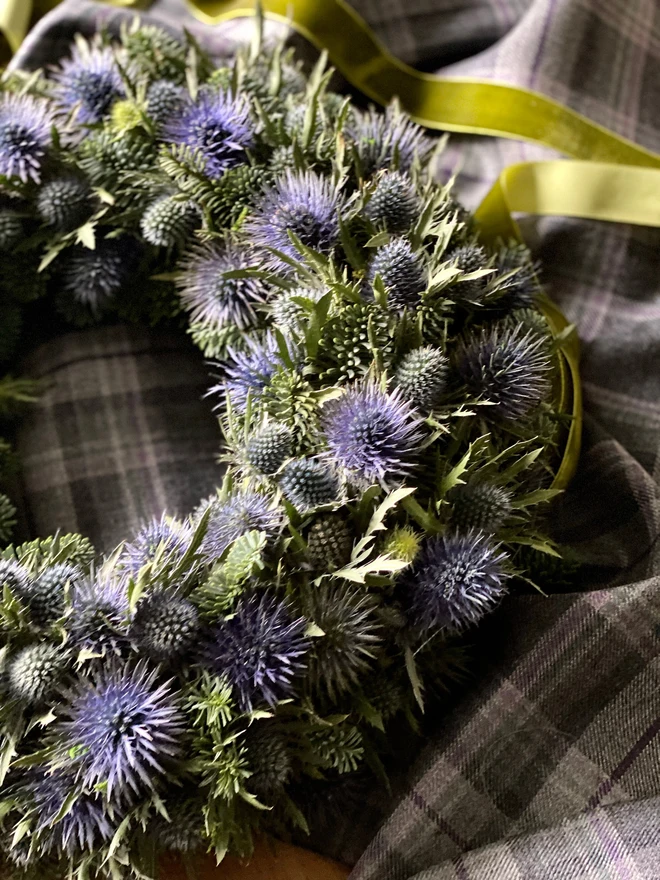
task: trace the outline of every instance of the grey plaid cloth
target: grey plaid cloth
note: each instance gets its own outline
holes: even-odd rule
[[[467,680],[427,723],[428,737],[419,750],[405,747],[394,769],[391,794],[378,789],[347,798],[341,817],[320,832],[311,844],[354,866],[350,880],[573,880],[660,878],[660,586],[658,478],[660,471],[660,233],[656,230],[554,219],[525,221],[526,237],[542,261],[547,289],[581,331],[587,414],[584,449],[577,478],[553,511],[555,537],[572,545],[588,564],[580,593],[511,597],[474,636],[474,657]],[[203,384],[203,367],[183,344],[177,367],[171,367],[172,349],[150,348],[150,365],[138,369],[147,335],[120,330],[61,340],[33,356],[33,363],[62,377],[21,432],[28,505],[39,530],[79,524],[107,543],[146,514],[158,514],[163,504],[182,510],[213,485],[213,430],[205,406],[193,403],[192,387]],[[660,8],[654,0],[353,0],[354,5],[395,54],[418,67],[448,76],[475,76],[535,88],[655,151],[660,151]],[[514,162],[553,155],[539,146],[504,140],[454,137],[444,155],[441,174],[457,173],[458,194],[469,207],[475,206],[503,167]],[[30,68],[59,57],[75,29],[85,32],[126,15],[85,0],[69,0],[34,30],[17,61]],[[207,28],[192,20],[180,0],[156,0],[148,15],[174,26],[187,25],[213,52],[225,51],[243,31],[241,24]],[[171,404],[171,387],[183,370],[191,400],[181,391],[180,429],[156,411]],[[113,366],[75,367],[70,352],[114,350]],[[166,438],[160,453],[153,437],[162,429]]]

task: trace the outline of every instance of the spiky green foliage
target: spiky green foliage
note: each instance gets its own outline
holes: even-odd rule
[[[184,43],[161,28],[149,25],[131,27],[124,37],[122,43],[131,66],[139,74],[145,75],[151,79],[163,79],[183,84],[185,80],[187,61],[187,51]]]
[[[321,377],[331,383],[343,384],[366,374],[374,360],[378,358],[384,367],[390,363],[394,349],[392,316],[375,303],[361,301],[343,305],[337,314],[329,319],[323,328],[319,348],[320,352],[319,365],[321,369]]]

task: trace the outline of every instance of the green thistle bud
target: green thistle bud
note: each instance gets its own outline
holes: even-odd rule
[[[450,316],[447,301],[442,299],[432,299],[423,302],[416,310],[416,318],[417,324],[421,329],[424,344],[442,348],[446,341]]]
[[[406,706],[408,691],[397,675],[381,673],[366,685],[367,698],[372,707],[379,713],[384,721],[388,721],[400,712]]]
[[[262,167],[253,166],[246,164],[227,170],[218,182],[216,189],[218,200],[218,206],[214,205],[214,210],[218,217],[218,221],[229,226],[236,222],[245,210],[253,206],[256,198],[270,178],[269,172]]]
[[[552,332],[545,316],[539,310],[532,308],[527,308],[523,309],[517,309],[511,313],[507,319],[507,324],[513,327],[518,326],[522,326],[525,331],[529,331],[538,337],[547,341],[549,346],[552,342]]]
[[[5,542],[9,540],[17,521],[16,516],[16,508],[8,497],[4,494],[0,492],[0,541]]]
[[[450,255],[453,263],[463,274],[468,274],[487,267],[489,258],[487,253],[483,247],[475,245],[468,245],[458,248]],[[458,280],[447,293],[451,296],[455,296],[458,301],[465,300],[478,300],[485,287],[486,277],[477,279],[465,281]]]
[[[184,244],[198,224],[201,218],[199,208],[193,201],[183,200],[176,196],[167,196],[157,200],[146,209],[140,224],[143,237],[151,244],[161,247],[170,247],[180,246]]]
[[[309,319],[309,314],[295,299],[306,298],[316,303],[326,292],[322,288],[297,288],[293,290],[285,291],[278,295],[271,303],[271,313],[274,323],[288,331],[295,330],[305,325]]]
[[[144,112],[138,104],[133,101],[127,100],[122,100],[114,103],[112,107],[110,119],[112,128],[120,134],[124,134],[143,125],[145,121],[145,117]]]
[[[67,656],[56,646],[46,643],[41,643],[24,648],[10,661],[7,673],[7,687],[9,694],[21,704],[29,707],[41,705],[53,694],[62,678],[67,666]]]
[[[311,526],[307,535],[307,555],[310,563],[315,571],[332,572],[338,570],[349,562],[353,546],[353,536],[347,524],[341,516],[336,514],[329,514],[317,518]]]
[[[415,349],[406,355],[397,369],[395,375],[395,383],[400,389],[404,397],[416,407],[424,411],[428,411],[440,404],[446,392],[449,367],[448,360],[443,352],[430,346]]]
[[[149,596],[138,604],[132,630],[132,635],[139,649],[155,662],[170,663],[183,657],[192,647],[199,633],[199,617],[196,607],[185,598],[167,595],[160,591]]]
[[[389,534],[384,543],[383,548],[383,552],[391,555],[393,558],[405,561],[409,563],[413,562],[417,555],[421,544],[421,539],[417,532],[411,527],[407,525],[405,526],[398,526]]]
[[[319,347],[319,363],[322,379],[338,384],[349,382],[366,374],[376,357],[380,358],[383,366],[387,366],[391,360],[393,352],[393,333],[390,315],[374,302],[361,301],[342,307],[339,312],[325,323]]]
[[[90,134],[83,142],[80,148],[80,166],[94,184],[112,190],[116,188],[117,184],[127,172],[146,172],[151,170],[155,164],[157,155],[154,143],[137,132],[130,132],[123,136],[119,136],[112,132],[104,129]]]
[[[309,382],[296,371],[280,369],[274,375],[262,394],[261,402],[267,414],[275,420],[290,427],[294,435],[294,452],[298,453],[312,443],[318,430],[318,410],[314,390]]]
[[[374,192],[365,209],[365,214],[373,223],[383,227],[390,233],[402,233],[407,231],[418,216],[421,209],[421,202],[409,177],[398,172],[387,172],[381,176]]]
[[[451,523],[460,533],[465,533],[472,529],[484,532],[488,534],[495,534],[505,523],[512,512],[512,497],[507,491],[498,486],[482,482],[473,482],[457,487],[452,494],[451,500],[452,506]]]
[[[245,737],[248,765],[252,774],[247,781],[248,788],[260,797],[271,798],[283,789],[292,774],[292,766],[291,757],[284,736],[269,724],[256,722],[252,724],[248,729]]]
[[[171,80],[181,84],[185,82],[185,76],[187,57],[187,51],[185,45],[162,29],[151,25],[141,25],[138,29],[126,35],[123,41],[126,53],[134,69],[152,78]]]
[[[212,72],[208,80],[208,84],[209,88],[216,89],[220,91],[227,91],[231,90],[233,79],[233,70],[229,67],[219,67]]]
[[[300,510],[306,511],[339,500],[339,482],[336,474],[329,466],[318,460],[304,458],[291,461],[284,467],[279,482],[285,497]]]
[[[260,473],[268,475],[274,474],[293,453],[293,432],[288,426],[276,423],[271,423],[265,425],[251,436],[246,446],[246,456],[250,464]]]
[[[292,146],[280,146],[275,149],[271,157],[270,164],[270,169],[274,176],[279,177],[289,170],[293,171],[296,167],[296,163],[294,155],[294,151]]]
[[[40,189],[36,199],[37,212],[43,222],[61,232],[69,232],[83,224],[90,214],[92,206],[90,189],[86,181],[73,175],[64,175],[46,182]]]
[[[9,250],[20,241],[24,233],[23,217],[10,210],[2,210],[0,213],[0,250]]]

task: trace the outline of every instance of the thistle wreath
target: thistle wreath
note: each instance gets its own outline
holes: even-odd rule
[[[396,108],[361,110],[328,89],[332,74],[322,57],[309,76],[285,47],[255,40],[231,57],[213,61],[193,42],[135,22],[114,42],[106,35],[77,41],[58,69],[4,75],[0,97],[0,288],[0,355],[9,369],[25,325],[33,338],[60,320],[80,326],[107,320],[168,321],[184,327],[213,367],[217,383],[209,390],[224,433],[224,485],[185,520],[165,515],[147,524],[104,560],[82,535],[60,535],[6,548],[0,561],[0,855],[5,876],[151,878],[160,850],[250,853],[254,831],[307,830],[318,801],[341,808],[345,784],[363,764],[378,773],[393,720],[417,726],[420,708],[458,668],[462,632],[496,606],[509,588],[563,575],[541,525],[566,433],[566,417],[557,410],[557,341],[539,307],[537,268],[521,245],[481,245],[470,216],[432,176],[440,146]],[[24,380],[0,380],[0,405],[23,403],[35,390]],[[2,537],[9,538],[11,502],[0,502]],[[12,459],[3,440],[0,463]]]

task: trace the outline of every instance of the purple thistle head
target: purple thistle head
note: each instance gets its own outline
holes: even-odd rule
[[[232,685],[241,708],[249,712],[256,706],[264,703],[272,707],[294,693],[294,678],[304,671],[309,644],[304,636],[305,618],[293,619],[288,606],[268,593],[263,593],[242,597],[233,615],[216,629],[204,652],[204,663],[219,676],[224,676]]]
[[[158,673],[142,663],[132,668],[120,665],[107,667],[97,671],[94,677],[81,680],[67,696],[67,701],[63,708],[63,720],[57,724],[57,740],[61,744],[62,756],[79,782],[88,790],[107,782],[107,800],[126,803],[146,792],[155,790],[158,781],[164,774],[168,765],[182,754],[180,743],[185,727],[184,718],[168,683],[157,683]]]
[[[434,148],[434,142],[427,136],[422,128],[414,123],[395,106],[391,105],[384,113],[371,108],[368,112],[354,115],[355,122],[350,131],[351,138],[355,141],[365,177],[369,177],[380,170],[391,169],[406,172],[410,170],[416,157],[422,162],[426,160]]]
[[[135,240],[128,236],[123,236],[118,238],[104,238],[97,241],[95,249],[90,249],[81,245],[75,246],[68,255],[68,259],[63,265],[63,287],[73,298],[76,302],[88,308],[97,317],[107,306],[115,294],[119,292],[128,279],[136,263],[137,252]]]
[[[263,340],[255,340],[248,337],[244,338],[245,350],[229,350],[230,359],[225,367],[225,381],[209,390],[209,394],[226,393],[233,407],[240,413],[245,412],[249,392],[253,401],[259,400],[263,391],[279,368],[284,366],[275,336],[269,333]]]
[[[97,48],[74,46],[71,57],[63,61],[59,69],[53,73],[53,79],[56,85],[54,91],[54,99],[61,109],[68,112],[74,110],[77,122],[83,124],[93,124],[100,121],[106,116],[115,100],[124,96],[122,80],[112,51],[109,47]]]
[[[192,322],[202,323],[207,326],[219,329],[233,324],[241,330],[246,330],[257,322],[255,307],[265,302],[268,288],[263,280],[256,278],[226,278],[226,273],[249,268],[254,265],[254,260],[242,249],[229,243],[223,246],[216,244],[204,244],[189,253],[183,260],[178,284],[180,296],[184,307],[190,314]]]
[[[124,581],[118,578],[99,576],[82,579],[74,585],[71,614],[68,620],[68,629],[71,641],[77,648],[84,648],[103,654],[109,651],[117,653],[126,642],[129,608]]]
[[[243,491],[233,495],[225,501],[212,501],[207,530],[201,549],[205,554],[213,559],[218,558],[237,539],[251,530],[258,530],[274,536],[282,525],[282,512],[277,508],[273,507],[271,499],[255,491]]]
[[[505,567],[508,556],[500,550],[500,545],[491,542],[483,533],[471,531],[463,535],[452,534],[430,538],[422,548],[412,568],[402,581],[405,602],[411,624],[419,630],[442,629],[459,630],[476,623],[497,604],[506,591],[506,582],[510,576]]]
[[[228,169],[246,161],[246,151],[254,145],[254,127],[250,117],[248,102],[244,99],[234,98],[230,93],[203,91],[195,102],[188,105],[178,118],[171,118],[164,128],[165,137],[175,143],[185,145],[199,152],[204,161],[207,175],[213,179],[220,178]]]
[[[188,526],[163,514],[160,519],[155,518],[143,526],[135,535],[132,541],[125,544],[121,560],[123,566],[131,577],[135,577],[144,565],[153,560],[158,551],[162,549],[165,555],[170,556],[183,557],[189,546],[192,532]]]
[[[409,402],[405,401],[400,391],[387,392],[374,382],[364,382],[351,386],[338,398],[327,403],[323,409],[322,425],[331,459],[356,481],[367,484],[378,482],[385,487],[399,483],[409,475],[414,468],[423,436],[420,426],[420,419]]]
[[[550,394],[551,386],[549,376],[551,366],[550,357],[545,339],[521,326],[511,327],[501,323],[472,333],[464,338],[456,350],[456,368],[470,391],[493,404],[484,410],[485,416],[498,421],[514,421],[526,417]]]
[[[38,837],[38,855],[46,855],[54,851],[63,853],[70,858],[80,854],[92,852],[111,839],[115,831],[107,805],[103,801],[101,795],[83,792],[73,776],[59,771],[50,774],[40,771],[35,771],[21,790],[34,810],[36,821],[34,832]],[[65,803],[75,792],[77,796],[68,810],[58,819]]]
[[[39,184],[42,164],[48,148],[51,144],[51,133],[52,117],[46,103],[25,95],[5,94],[0,97],[0,174],[9,177],[18,177],[24,184],[31,180]]]
[[[330,179],[318,175],[310,171],[298,172],[287,171],[262,197],[253,216],[246,225],[246,230],[255,244],[264,249],[273,248],[297,261],[301,256],[289,237],[289,232],[297,236],[303,245],[325,254],[330,253],[339,241],[339,216],[340,200]],[[267,258],[274,269],[289,273],[290,266],[274,254]]]

